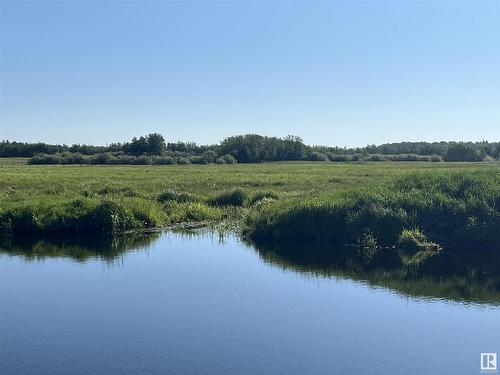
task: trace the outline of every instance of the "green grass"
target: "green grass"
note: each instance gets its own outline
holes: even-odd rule
[[[289,200],[266,206],[252,212],[245,219],[244,235],[256,241],[267,241],[296,243],[341,244],[358,242],[368,233],[373,237],[373,241],[385,247],[398,246],[409,247],[409,243],[413,241],[414,246],[434,248],[433,242],[455,246],[498,248],[500,241],[500,173],[497,169],[460,171],[446,170],[422,171],[403,174],[381,184],[375,183],[368,188],[364,186],[348,189],[332,194],[325,194],[299,200]],[[429,238],[425,237],[419,229],[423,230]]]
[[[25,165],[28,163],[29,157],[0,157],[0,168],[14,167],[19,166]]]
[[[275,163],[223,165],[77,166],[42,166],[22,165],[0,168],[0,229],[3,233],[50,232],[118,232],[165,226],[183,222],[244,223],[245,234],[256,239],[315,242],[358,241],[368,228],[374,236],[373,240],[382,245],[395,244],[403,229],[422,227],[431,240],[441,241],[436,234],[449,229],[445,224],[452,218],[451,226],[457,236],[465,237],[473,232],[487,239],[500,231],[495,220],[500,202],[498,194],[500,163],[359,163],[284,162]]]

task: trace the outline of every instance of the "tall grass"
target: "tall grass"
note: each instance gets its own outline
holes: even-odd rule
[[[295,202],[288,202],[267,206],[253,212],[247,217],[244,230],[245,235],[255,240],[325,243],[352,243],[361,238],[366,231],[372,232],[378,243],[384,246],[396,245],[404,230],[421,228],[428,234],[430,239],[446,244],[452,243],[470,246],[494,247],[500,245],[500,174],[496,172],[454,173],[434,171],[402,176],[382,187],[361,191],[352,190],[333,197]]]
[[[363,164],[355,165],[299,162],[243,165],[137,166],[23,166],[0,169],[0,233],[95,232],[117,232],[159,227],[186,221],[230,223],[231,229],[243,225],[243,233],[249,237],[266,240],[338,243],[350,242],[356,243],[368,232],[379,246],[394,246],[404,229],[422,229],[431,241],[445,244],[450,238],[484,247],[498,243],[498,209],[500,202],[498,191],[500,171],[499,164],[471,164],[423,163]]]

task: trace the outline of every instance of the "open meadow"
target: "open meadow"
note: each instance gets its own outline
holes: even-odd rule
[[[192,222],[237,230],[246,237],[259,241],[338,243],[364,242],[369,246],[390,246],[397,244],[420,250],[435,250],[440,248],[439,243],[467,243],[488,247],[497,245],[500,201],[500,163],[334,163],[288,162],[226,165],[122,166],[39,166],[20,165],[0,168],[0,229],[5,234],[39,233],[106,233],[159,228],[175,224]],[[425,235],[430,234],[435,243]]]
[[[120,166],[63,166],[59,165],[39,166],[24,165],[20,162],[12,166],[5,162],[5,166],[0,169],[0,208],[5,209],[47,202],[55,204],[74,199],[91,197],[100,198],[117,198],[138,197],[148,200],[154,200],[161,192],[170,191],[190,193],[206,198],[225,191],[240,188],[251,194],[262,191],[275,193],[285,197],[310,198],[321,195],[350,190],[371,189],[395,178],[415,172],[464,173],[475,173],[485,171],[500,173],[500,163],[420,163],[416,162],[400,163],[367,163],[353,164],[347,163],[289,162],[225,165]]]

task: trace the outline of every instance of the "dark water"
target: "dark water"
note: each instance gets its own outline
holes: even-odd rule
[[[217,236],[167,233],[108,239],[63,240],[3,239],[0,248],[0,374],[286,374],[480,374],[480,352],[500,352],[500,263],[494,256],[464,256],[442,260],[439,255],[418,267],[404,267],[391,253],[368,256],[347,248],[329,255],[321,250],[255,248],[230,237],[221,242]]]

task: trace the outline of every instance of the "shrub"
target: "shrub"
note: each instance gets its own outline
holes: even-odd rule
[[[214,162],[217,157],[217,155],[215,151],[211,150],[206,150],[208,151],[203,152],[201,156],[200,156],[203,161],[205,162],[204,164],[214,163]]]
[[[152,163],[152,159],[150,156],[142,155],[143,156],[139,156],[135,159],[134,164],[139,165],[151,165]]]
[[[183,157],[181,157],[177,159],[177,164],[182,165],[184,165],[191,164],[191,160],[187,158]]]
[[[364,158],[363,154],[360,154],[358,153],[351,156],[351,161],[362,161]]]
[[[365,161],[376,161],[374,162],[386,161],[387,159],[384,155],[374,154],[370,155],[365,158]]]
[[[116,164],[125,164],[129,165],[136,164],[136,157],[132,155],[118,155],[120,156],[116,156],[115,161]]]
[[[237,162],[236,158],[229,154],[225,154],[222,158],[224,159],[227,164],[236,164]]]
[[[350,155],[341,155],[333,154],[329,153],[328,156],[329,160],[333,162],[347,162],[352,160],[352,156]]]
[[[224,158],[220,157],[216,159],[215,162],[217,164],[226,164],[226,162]]]
[[[204,158],[201,156],[191,156],[189,159],[192,164],[202,164],[204,165],[209,164],[209,161]]]
[[[90,163],[93,164],[105,164],[109,162],[111,158],[111,155],[107,153],[100,153],[95,155],[90,159]]]
[[[154,157],[153,160],[153,164],[158,165],[171,165],[176,163],[176,161],[173,157],[169,156],[166,156],[162,157]]]
[[[67,152],[62,154],[61,153],[62,163],[65,164],[85,164],[89,163],[89,160],[79,153],[71,153]]]
[[[309,160],[314,161],[329,161],[329,159],[327,155],[323,153],[314,151],[314,152],[311,153],[309,157]]]
[[[235,189],[228,192],[224,192],[217,195],[209,199],[208,203],[213,206],[243,206],[246,202],[248,198],[247,194],[241,189]]]
[[[28,164],[36,165],[37,164],[60,164],[62,163],[62,159],[60,156],[56,155],[41,154],[37,154],[32,158],[28,160]]]

